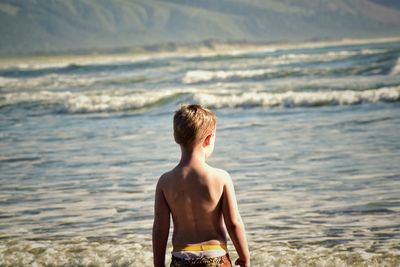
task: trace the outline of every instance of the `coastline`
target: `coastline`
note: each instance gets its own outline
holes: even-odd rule
[[[86,50],[78,52],[67,52],[19,55],[4,56],[0,56],[0,67],[7,67],[20,64],[40,64],[53,66],[58,64],[67,65],[79,62],[80,64],[107,63],[115,63],[128,60],[137,61],[153,59],[159,59],[178,56],[185,56],[189,57],[201,55],[201,56],[236,55],[258,52],[265,52],[277,50],[286,50],[296,48],[317,48],[344,45],[357,45],[400,41],[400,36],[392,36],[390,37],[366,38],[349,38],[331,39],[292,41],[256,42],[237,42],[209,41],[187,44],[180,44],[176,43],[156,46],[147,46],[114,50]]]

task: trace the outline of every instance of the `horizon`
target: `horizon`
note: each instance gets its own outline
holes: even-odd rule
[[[51,58],[74,59],[99,58],[122,59],[126,57],[155,56],[171,56],[184,53],[191,54],[191,53],[198,54],[200,53],[209,54],[217,53],[222,55],[231,53],[235,51],[239,53],[245,53],[253,50],[275,49],[284,50],[299,47],[307,48],[314,47],[327,47],[341,45],[354,45],[371,43],[392,42],[400,41],[400,34],[395,36],[387,36],[359,38],[316,38],[300,40],[260,41],[231,41],[209,40],[187,43],[172,42],[148,45],[105,49],[101,50],[91,49],[51,52],[39,52],[14,55],[4,55],[0,54],[0,64],[19,59],[24,60],[53,59]]]

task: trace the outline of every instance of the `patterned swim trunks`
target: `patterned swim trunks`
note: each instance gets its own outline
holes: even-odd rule
[[[231,262],[228,254],[222,256],[209,258],[205,257],[202,258],[184,259],[172,256],[172,260],[170,266],[171,267],[232,267]]]

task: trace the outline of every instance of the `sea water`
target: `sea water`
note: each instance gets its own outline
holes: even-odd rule
[[[151,232],[153,216],[154,189],[159,175],[173,167],[179,159],[179,148],[172,139],[172,115],[181,103],[200,103],[214,110],[218,117],[216,148],[209,162],[213,166],[226,169],[232,176],[250,247],[253,266],[400,266],[400,39],[303,43],[246,50],[157,54],[101,57],[97,56],[75,59],[60,57],[25,61],[21,59],[9,60],[0,66],[0,266],[152,266]],[[229,243],[232,259],[236,257],[233,246]],[[167,260],[171,247],[169,242]]]

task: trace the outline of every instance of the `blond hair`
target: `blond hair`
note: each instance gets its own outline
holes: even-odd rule
[[[173,120],[174,136],[176,143],[177,143],[185,147],[193,146],[197,142],[201,140],[211,134],[212,134],[216,126],[217,119],[215,114],[211,111],[199,105],[191,104],[193,105],[182,105],[180,109],[176,111]]]

